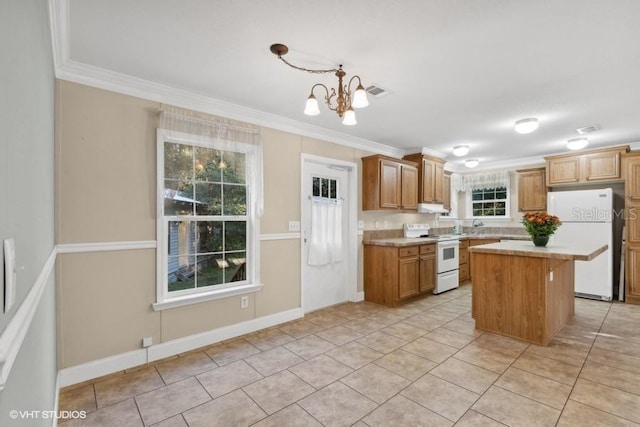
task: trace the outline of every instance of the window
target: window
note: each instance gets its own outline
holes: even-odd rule
[[[254,252],[255,220],[252,214],[250,195],[253,191],[249,171],[255,158],[251,144],[234,143],[181,134],[158,129],[158,180],[160,197],[158,219],[158,269],[159,277],[157,310],[168,302],[188,300],[204,296],[227,296],[238,290],[254,286],[256,257]]]
[[[328,199],[337,199],[338,195],[337,180],[335,179],[314,176],[312,182],[313,180],[313,197],[320,197]]]
[[[503,187],[485,188],[481,188],[467,191],[467,205],[470,207],[467,209],[469,217],[509,217],[509,194],[508,187],[502,186]]]

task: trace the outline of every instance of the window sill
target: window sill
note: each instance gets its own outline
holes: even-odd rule
[[[157,302],[151,305],[154,311],[160,311],[198,303],[213,300],[260,291],[264,285],[260,284],[248,284],[245,285],[206,292],[188,295],[179,297],[169,298],[162,302]]]

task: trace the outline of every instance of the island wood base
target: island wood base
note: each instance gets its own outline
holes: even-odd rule
[[[472,257],[472,316],[475,320],[476,328],[523,340],[528,342],[546,346],[553,337],[574,315],[574,260],[473,252]]]

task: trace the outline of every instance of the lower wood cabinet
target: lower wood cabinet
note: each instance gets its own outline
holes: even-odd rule
[[[631,153],[624,156],[623,159],[625,181],[625,223],[626,235],[625,282],[626,286],[625,291],[625,302],[633,304],[640,304],[640,196],[640,153]]]
[[[419,273],[420,273],[419,280],[419,293],[428,292],[432,292],[435,288],[435,283],[437,271],[436,270],[436,244],[431,244],[429,245],[420,245],[420,251],[419,262],[420,266]]]
[[[469,244],[469,240],[461,240],[459,248],[459,283],[467,282],[470,278],[469,253],[468,250]]]
[[[417,295],[419,291],[419,278],[420,268],[418,255],[419,251],[419,247],[399,248],[398,271],[398,299],[405,299]]]
[[[364,244],[364,284],[365,300],[389,306],[395,306],[415,296],[432,291],[435,287],[436,270],[435,243],[403,247],[370,245]]]
[[[468,240],[468,247],[487,244],[493,243],[496,243],[500,241],[499,239],[489,239],[477,238],[473,238]],[[471,258],[468,254],[468,250],[467,249],[468,266],[468,270],[469,272],[467,281],[468,280],[472,280],[472,274],[471,272],[473,271]]]

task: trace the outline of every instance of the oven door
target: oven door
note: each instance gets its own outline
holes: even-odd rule
[[[437,243],[438,248],[437,265],[437,272],[441,273],[453,270],[457,270],[459,267],[459,240],[452,240],[450,241],[442,241]]]

